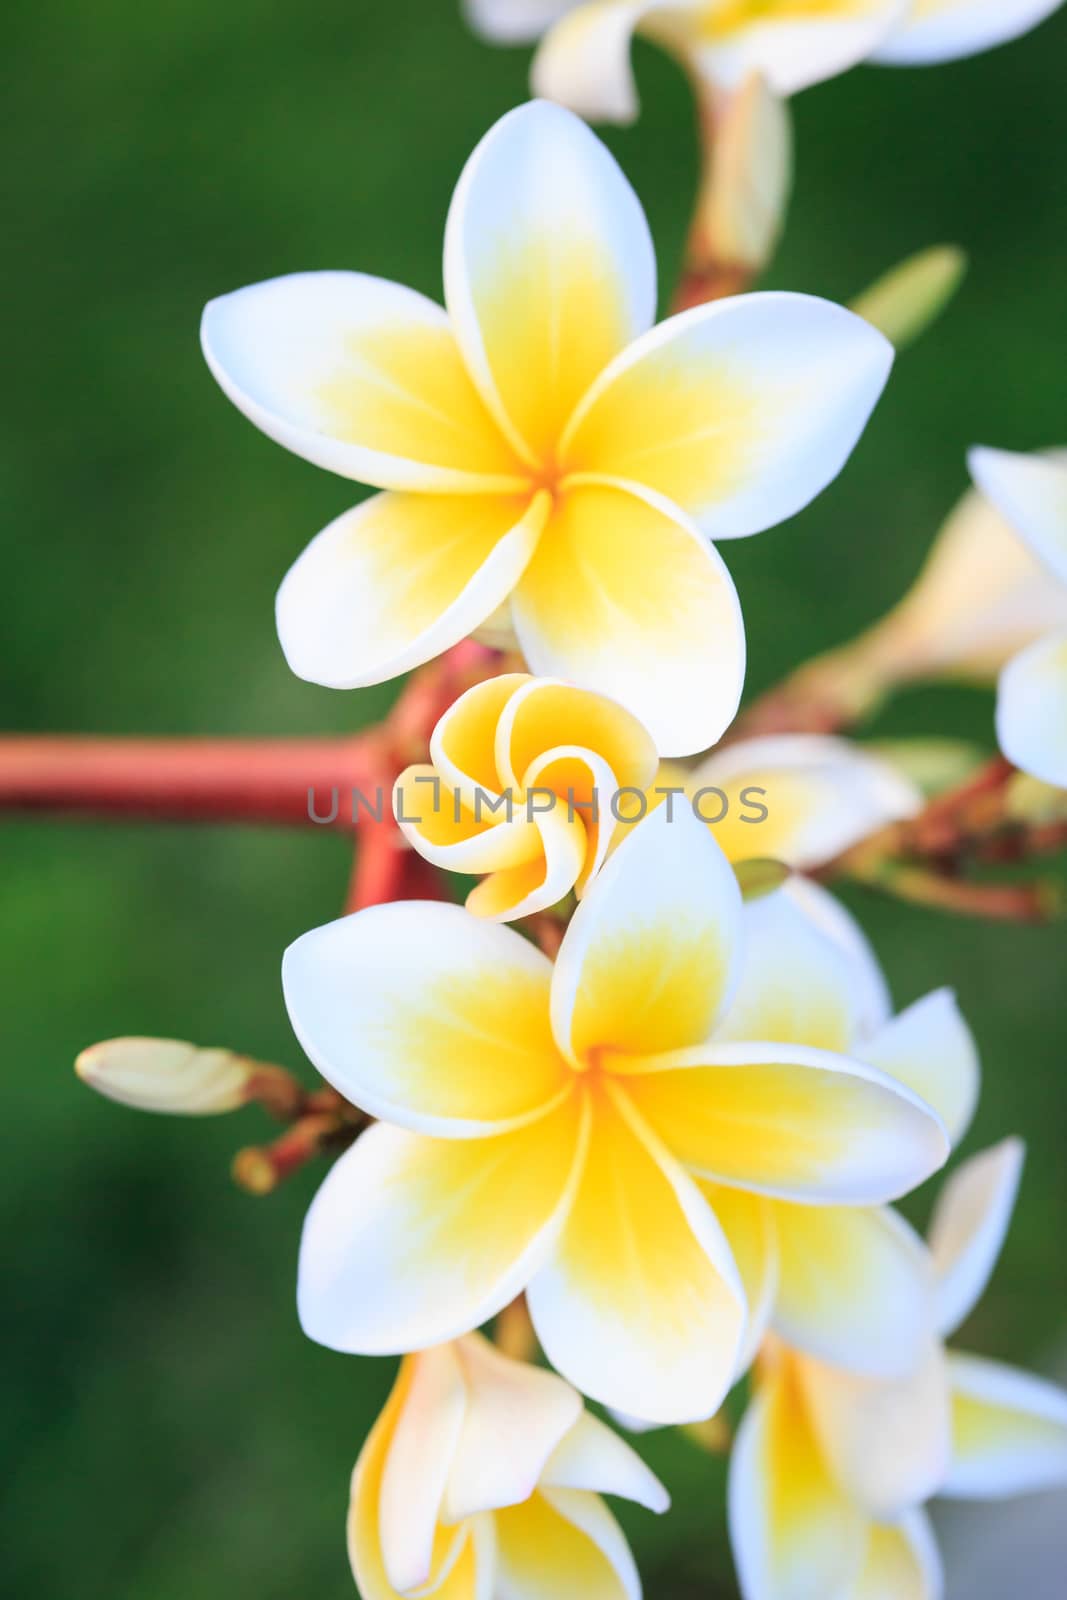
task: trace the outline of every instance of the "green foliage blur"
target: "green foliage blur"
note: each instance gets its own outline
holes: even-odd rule
[[[492,120],[526,96],[527,52],[490,49],[464,31],[456,0],[33,0],[6,8],[5,268],[3,724],[11,730],[247,734],[342,732],[380,714],[391,690],[340,696],[290,677],[273,634],[275,585],[312,533],[354,500],[354,488],[269,444],[221,397],[198,355],[198,311],[214,294],[295,268],[358,267],[439,295],[442,223],[460,165]],[[342,1535],[349,1469],[390,1381],[391,1363],[339,1358],[301,1337],[292,1294],[300,1221],[319,1174],[309,1171],[265,1201],[236,1193],[226,1172],[233,1149],[269,1135],[257,1113],[193,1123],[143,1116],[94,1100],[70,1070],[76,1051],[95,1039],[135,1031],[230,1045],[302,1066],[283,1011],[277,969],[287,941],[339,912],[348,866],[344,841],[319,833],[4,821],[0,829],[3,1038],[0,1186],[5,1287],[2,1556],[10,1593],[39,1600],[275,1600],[352,1595]],[[796,101],[799,186],[771,284],[848,298],[909,252],[946,240],[968,249],[972,271],[947,317],[900,361],[887,395],[844,477],[796,522],[726,551],[747,611],[751,693],[881,614],[902,591],[965,481],[964,448],[976,440],[1020,449],[1067,441],[1066,11],[1024,41],[972,61],[930,70],[858,70]],[[1047,1364],[1067,1333],[1063,1270],[1065,1063],[1063,931],[979,926],[853,895],[903,1004],[942,982],[955,986],[982,1044],[987,1086],[971,1149],[1019,1129],[1031,1151],[1016,1227],[967,1343],[997,1357]],[[725,1538],[722,1468],[681,1437],[658,1435],[643,1447],[676,1496],[672,1518],[626,1515],[651,1596],[734,1595]],[[692,109],[680,71],[641,47],[642,121],[607,137],[650,210],[666,298],[679,261],[695,170]],[[913,692],[879,721],[878,733],[949,733],[991,744],[991,697],[973,690]]]

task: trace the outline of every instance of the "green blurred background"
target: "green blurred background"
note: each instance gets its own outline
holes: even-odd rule
[[[155,0],[18,0],[6,13],[8,128],[4,213],[9,222],[3,491],[8,601],[3,636],[3,721],[10,729],[225,734],[342,732],[379,713],[389,692],[341,696],[292,679],[273,636],[273,590],[310,535],[353,500],[353,488],[270,445],[222,399],[198,356],[200,305],[218,292],[293,269],[356,266],[439,295],[442,222],[461,163],[492,120],[525,96],[527,52],[491,50],[463,30],[455,0]],[[226,1174],[231,1151],[268,1133],[256,1113],[199,1123],[151,1119],[94,1100],[70,1071],[78,1048],[119,1032],[171,1033],[297,1063],[281,1001],[277,965],[288,940],[339,911],[347,869],[345,843],[326,834],[8,822],[0,828],[4,992],[3,1237],[10,1311],[3,1321],[5,1512],[0,1547],[11,1593],[43,1600],[138,1600],[352,1594],[341,1536],[348,1471],[390,1380],[390,1363],[342,1359],[303,1340],[292,1303],[298,1230],[318,1175],[309,1171],[267,1201],[235,1193]],[[974,61],[926,71],[862,70],[806,93],[796,104],[800,182],[773,284],[846,298],[907,252],[944,239],[967,247],[973,271],[949,316],[900,362],[885,399],[844,477],[795,523],[727,551],[748,615],[752,692],[880,614],[902,590],[965,480],[963,449],[975,439],[1024,449],[1067,437],[1067,97],[1064,82],[1067,12],[1026,40]],[[943,981],[956,986],[979,1035],[987,1071],[973,1148],[1020,1129],[1031,1147],[1016,1229],[967,1342],[993,1355],[1051,1366],[1067,1332],[1064,1292],[1064,933],[972,925],[856,898],[902,1004]],[[652,1596],[732,1595],[719,1466],[677,1437],[653,1437],[646,1449],[677,1498],[673,1518],[627,1517]],[[677,269],[695,171],[692,111],[679,71],[641,48],[642,121],[609,139],[649,209],[667,288]],[[950,731],[990,742],[991,697],[941,689],[908,696],[880,721],[879,732]]]

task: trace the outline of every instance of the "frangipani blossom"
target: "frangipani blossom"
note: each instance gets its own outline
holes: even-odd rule
[[[625,1537],[600,1497],[607,1492],[663,1513],[669,1504],[666,1491],[631,1448],[583,1408],[580,1396],[556,1375],[504,1357],[480,1335],[474,1335],[406,1357],[387,1405],[367,1440],[354,1471],[348,1525],[349,1557],[362,1600],[489,1600],[498,1595],[517,1600],[640,1600],[641,1586]]]
[[[366,1353],[408,1351],[451,1339],[483,1323],[524,1289],[537,1335],[554,1366],[583,1392],[630,1415],[664,1423],[699,1419],[715,1412],[737,1369],[748,1315],[739,1276],[715,1210],[692,1174],[727,1191],[743,1188],[800,1204],[878,1204],[911,1189],[944,1161],[949,1146],[943,1126],[923,1100],[876,1068],[829,1050],[752,1037],[710,1042],[735,986],[745,937],[737,879],[707,830],[687,809],[669,822],[662,807],[633,829],[596,876],[567,930],[555,965],[516,932],[441,903],[376,906],[304,936],[286,953],[283,976],[290,1017],[304,1048],[330,1082],[379,1121],[337,1162],[311,1205],[301,1249],[298,1300],[305,1331],[336,1349]]]
[[[757,1364],[754,1395],[738,1435],[731,1464],[729,1502],[731,1536],[744,1600],[793,1600],[814,1595],[854,1600],[941,1600],[942,1582],[939,1556],[921,1504],[935,1494],[987,1500],[1067,1483],[1067,1394],[1052,1384],[993,1362],[944,1350],[941,1342],[967,1317],[988,1281],[1010,1220],[1022,1162],[1022,1145],[1011,1139],[964,1164],[946,1186],[935,1213],[929,1238],[938,1286],[938,1335],[908,1378],[878,1383],[814,1360],[776,1340],[769,1341]]]
[[[718,1211],[740,1270],[751,1310],[747,1347],[752,1354],[768,1324],[792,1347],[856,1373],[888,1378],[910,1374],[933,1334],[934,1282],[927,1249],[899,1215],[885,1207],[805,1206],[750,1192],[719,1198],[710,1187],[705,1194]],[[848,943],[836,929],[823,933],[813,922],[810,901],[784,890],[745,904],[747,962],[733,1000],[715,1034],[717,1042],[753,1037],[838,1053],[874,1065],[921,1096],[940,1115],[954,1144],[966,1131],[978,1098],[979,1070],[974,1042],[949,990],[933,992],[892,1018],[879,968],[857,927]],[[838,905],[837,918],[849,919]]]
[[[430,765],[411,765],[397,780],[393,808],[404,837],[426,858],[446,870],[489,875],[469,893],[466,906],[473,914],[508,921],[550,907],[574,889],[580,897],[624,827],[625,801],[641,802],[659,767],[655,744],[641,723],[614,701],[554,680],[509,673],[476,685],[459,698],[440,719],[430,739]]]
[[[718,93],[736,90],[752,73],[759,73],[777,95],[787,95],[842,72],[870,55],[887,38],[904,13],[908,0],[571,0],[571,4],[530,8],[518,0],[468,0],[468,11],[476,28],[502,43],[537,38],[547,30],[531,73],[535,92],[556,100],[592,120],[631,121],[639,108],[630,60],[630,45],[636,32],[661,44],[683,61],[701,85]],[[515,28],[515,12],[523,13],[526,24],[520,35]]]
[[[798,871],[825,864],[882,827],[914,816],[923,804],[920,790],[887,760],[846,739],[800,734],[736,740],[713,752],[685,777],[684,784],[731,863],[757,858],[777,860]]]
[[[506,601],[529,668],[614,697],[646,723],[662,755],[697,753],[719,737],[736,710],[744,673],[744,640],[737,595],[712,540],[752,535],[793,515],[838,475],[884,386],[893,355],[888,342],[853,314],[817,298],[780,293],[744,296],[694,309],[653,328],[657,280],[652,243],[639,201],[611,155],[581,122],[559,107],[535,102],[506,115],[479,144],[460,179],[447,220],[444,266],[446,310],[411,290],[353,272],[304,273],[274,280],[213,300],[203,315],[203,345],[211,370],[234,403],[271,437],[321,466],[385,490],[334,521],[308,548],[282,583],[276,612],[282,645],[294,672],[342,689],[381,682],[435,656],[492,618]]]
[[[467,0],[466,10],[475,28],[497,43],[521,43],[543,38],[532,69],[533,90],[594,120],[632,121],[639,105],[630,60],[632,38],[638,33],[664,46],[684,63],[703,91],[721,95],[737,89],[751,73],[759,73],[776,93],[785,97],[867,60],[898,65],[931,64],[978,53],[1023,35],[1058,9],[1064,0],[543,0]]]
[[[999,680],[997,727],[1000,746],[1010,760],[1037,779],[1067,789],[1067,462],[1062,455],[1027,455],[981,448],[971,451],[970,466],[976,483],[1019,535],[1044,568],[1044,582],[1054,605],[1065,614],[1063,626],[1036,640],[1008,663]]]

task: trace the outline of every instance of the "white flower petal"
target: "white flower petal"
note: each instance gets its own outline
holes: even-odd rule
[[[443,1505],[443,1520],[454,1523],[480,1512],[524,1502],[534,1491],[552,1454],[582,1416],[581,1396],[554,1373],[502,1356],[485,1338],[474,1334],[457,1343],[457,1355],[467,1387],[468,1401],[450,1470]]]
[[[586,0],[553,26],[544,39],[533,63],[531,82],[535,93],[562,104],[589,120],[628,123],[637,118],[639,103],[629,54],[635,30],[644,19],[658,10],[672,10],[676,15],[685,8],[686,0],[597,0]]]
[[[903,1378],[884,1380],[865,1378],[803,1357],[800,1361],[801,1379],[815,1430],[839,1480],[873,1517],[892,1519],[938,1492],[947,1472],[951,1450],[950,1399],[944,1354],[939,1344],[931,1343],[912,1373]]]
[[[901,15],[907,0],[842,0],[830,6],[818,2],[802,6],[732,4],[726,1],[703,8],[696,46],[696,66],[711,83],[732,89],[754,71],[760,71],[779,95],[789,95],[840,73],[866,59],[885,38]]]
[[[575,483],[564,493],[512,600],[513,620],[526,660],[541,675],[562,677],[620,702],[644,723],[662,754],[690,755],[718,739],[736,714],[744,682],[746,640],[735,586],[720,555],[673,505],[641,487],[606,478],[594,484]]]
[[[636,825],[607,862],[579,905],[565,935],[552,977],[552,1028],[560,1050],[579,1065],[594,1051],[609,1049],[641,1056],[707,1039],[726,999],[732,979],[741,924],[741,897],[735,878],[719,848],[686,806],[679,809],[671,820],[663,806]]]
[[[1056,787],[1067,788],[1067,633],[1036,642],[1009,663],[1000,676],[996,716],[998,738],[1003,753],[1024,771]]]
[[[849,962],[854,1003],[861,1039],[867,1038],[878,1030],[892,1015],[892,1003],[886,979],[871,944],[856,918],[831,892],[815,881],[794,875],[783,887],[784,891],[824,935],[831,939]]]
[[[305,934],[286,950],[282,983],[293,1029],[314,1064],[342,1093],[371,1114],[429,1134],[465,1138],[504,1131],[538,1117],[569,1088],[570,1075],[554,1047],[549,1024],[551,966],[546,957],[517,933],[476,920],[456,906],[417,902],[398,902],[362,911]]]
[[[575,1096],[569,1105],[527,1128],[486,1140],[437,1140],[383,1124],[370,1128],[336,1163],[317,1193],[306,1218],[300,1252],[298,1306],[304,1331],[318,1342],[349,1353],[384,1354],[421,1349],[467,1333],[496,1314],[522,1291],[544,1260],[569,1210],[582,1162],[584,1127]]]
[[[1027,32],[1060,8],[1064,0],[912,0],[912,6],[903,23],[873,55],[872,60],[887,65],[927,65],[970,56],[1003,44]]]
[[[975,484],[1061,582],[1067,583],[1067,464],[1060,453],[1023,454],[980,447],[970,451],[968,461]]]
[[[942,1600],[944,1589],[944,1575],[935,1536],[928,1517],[922,1510],[911,1510],[893,1524],[871,1524],[863,1570],[856,1581],[834,1600]]]
[[[431,1575],[438,1522],[450,1465],[460,1435],[467,1403],[466,1393],[455,1345],[444,1345],[412,1358],[410,1373],[403,1376],[404,1398],[397,1417],[382,1475],[378,1512],[381,1553],[390,1584],[402,1594],[425,1584]]]
[[[949,1356],[949,1373],[952,1392],[953,1454],[950,1475],[939,1492],[953,1498],[994,1499],[1067,1485],[1067,1391],[1043,1379],[996,1362],[952,1352]]]
[[[278,634],[289,665],[296,675],[331,688],[357,688],[386,681],[437,656],[470,634],[511,592],[529,562],[547,520],[551,500],[541,492],[528,499],[492,496],[379,494],[343,514],[319,533],[290,569],[277,592],[276,613]]]
[[[691,1421],[714,1414],[733,1380],[746,1316],[739,1279],[721,1228],[698,1189],[634,1116],[623,1092],[606,1082],[593,1090],[596,1100],[588,1157],[574,1205],[548,1261],[528,1286],[528,1304],[537,1334],[552,1365],[591,1398],[628,1414],[663,1423]]]
[[[541,1481],[545,1488],[584,1490],[624,1498],[660,1514],[669,1508],[670,1498],[665,1488],[631,1447],[598,1418],[584,1409],[577,1422],[560,1443],[545,1466]]]
[[[280,277],[218,298],[205,307],[201,341],[210,368],[229,399],[269,437],[321,467],[384,489],[485,492],[523,490],[525,474],[470,381],[444,309],[420,294],[396,284],[357,273],[323,271]]]
[[[546,1488],[523,1505],[497,1513],[498,1557],[497,1600],[600,1600],[641,1600],[639,1577],[622,1531],[599,1497],[582,1491]]]
[[[950,989],[940,989],[924,997],[886,1024],[875,1036],[856,1048],[860,1057],[906,1085],[934,1108],[944,1123],[953,1144],[959,1143],[970,1124],[977,1104],[980,1082],[980,1069],[975,1042]]]
[[[491,41],[503,44],[518,44],[532,42],[540,37],[544,31],[568,11],[584,0],[463,0],[464,13],[470,26]]]
[[[731,861],[756,856],[780,861],[799,871],[825,864],[886,824],[914,816],[923,803],[920,790],[887,761],[844,739],[798,734],[735,741],[714,752],[691,773],[690,784],[695,791],[704,786],[721,789],[731,801],[728,813],[713,831]],[[741,795],[747,790],[768,812],[762,821],[749,821]]]
[[[641,204],[611,154],[579,119],[561,108],[538,100],[506,114],[485,136],[467,163],[451,204],[445,239],[445,298],[467,366],[502,430],[530,464],[548,465],[564,422],[598,372],[653,321],[656,297],[655,254]]]
[[[888,342],[858,316],[830,302],[806,295],[772,292],[728,298],[672,317],[632,344],[597,378],[572,419],[560,445],[561,462],[569,473],[609,477],[645,486],[679,505],[708,537],[719,539],[752,535],[798,513],[838,475],[856,444],[887,380],[894,354]]]
[[[941,1333],[947,1338],[963,1323],[984,1293],[1003,1245],[1016,1201],[1026,1149],[1020,1139],[1011,1138],[976,1155],[960,1166],[945,1183],[934,1211],[929,1232],[930,1246],[938,1281],[938,1320]]]

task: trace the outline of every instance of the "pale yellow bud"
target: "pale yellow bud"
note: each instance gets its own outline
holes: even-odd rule
[[[225,1049],[202,1049],[183,1041],[135,1037],[123,1037],[97,1043],[79,1054],[74,1067],[81,1080],[109,1099],[141,1110],[181,1115],[202,1115],[227,1112],[245,1103],[256,1068],[252,1062]]]
[[[694,226],[694,234],[706,238],[716,259],[757,272],[767,264],[778,242],[792,185],[792,137],[790,117],[785,104],[755,72],[734,93],[720,99],[704,118],[705,138],[711,142],[707,156],[708,176]]]
[[[894,267],[852,302],[851,309],[879,330],[899,349],[914,341],[939,317],[958,290],[967,269],[967,257],[958,247],[945,245],[928,248]]]

